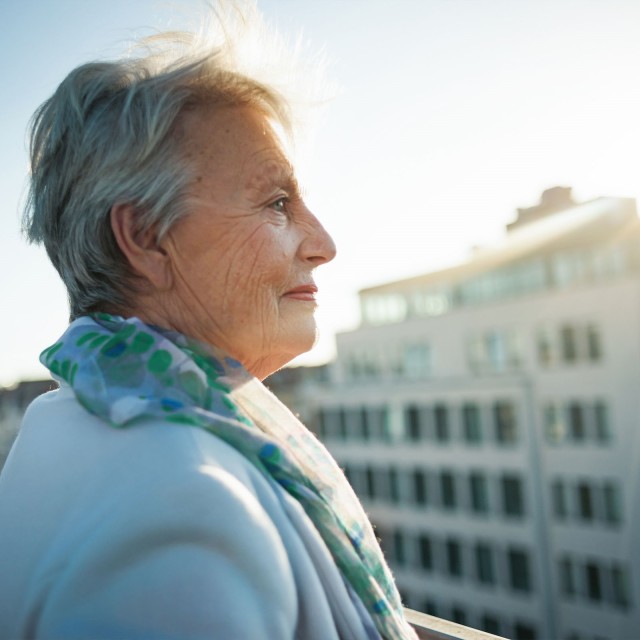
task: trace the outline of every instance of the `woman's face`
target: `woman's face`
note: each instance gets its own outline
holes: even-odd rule
[[[265,116],[248,107],[230,107],[210,111],[203,109],[188,113],[183,120],[182,143],[186,159],[195,172],[190,189],[191,213],[173,227],[161,245],[169,257],[173,283],[168,300],[172,325],[185,333],[221,348],[240,361],[256,376],[262,378],[313,346],[316,338],[314,268],[335,258],[334,242],[302,200],[291,165],[279,140]]]

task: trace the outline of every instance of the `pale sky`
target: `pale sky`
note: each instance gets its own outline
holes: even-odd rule
[[[283,34],[293,38],[301,31],[313,47],[324,50],[329,60],[329,76],[340,89],[325,111],[306,173],[309,204],[334,237],[340,254],[332,264],[318,270],[321,308],[318,315],[322,339],[305,362],[320,361],[332,356],[334,332],[352,329],[358,324],[357,292],[360,288],[442,267],[465,258],[470,247],[497,239],[517,206],[534,205],[542,189],[558,184],[572,186],[577,197],[640,195],[640,2],[633,0],[258,0],[258,7]],[[41,248],[27,247],[19,236],[19,211],[28,170],[24,135],[30,115],[72,68],[88,60],[118,55],[131,39],[158,30],[182,28],[205,10],[203,0],[3,0],[0,4],[0,76],[4,82],[0,107],[0,262],[3,309],[0,319],[0,386],[46,374],[37,362],[38,353],[58,338],[67,324],[65,291]]]

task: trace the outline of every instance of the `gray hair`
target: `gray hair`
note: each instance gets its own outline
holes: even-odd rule
[[[30,142],[31,180],[22,226],[29,242],[43,243],[68,292],[71,319],[97,310],[126,309],[140,282],[120,250],[110,227],[110,210],[116,202],[134,205],[140,231],[154,228],[160,241],[175,222],[189,213],[186,190],[191,178],[189,166],[180,161],[180,142],[176,132],[178,119],[185,110],[202,105],[252,105],[262,110],[291,134],[293,124],[289,104],[277,83],[264,80],[287,59],[281,40],[267,29],[254,8],[227,7],[226,15],[215,13],[216,30],[204,29],[201,34],[167,33],[142,42],[142,51],[118,61],[89,63],[76,68],[65,78],[51,98],[42,104],[32,118]]]

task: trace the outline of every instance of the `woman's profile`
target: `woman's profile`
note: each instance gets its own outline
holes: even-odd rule
[[[29,241],[42,243],[68,290],[71,323],[58,340],[40,356],[61,387],[32,403],[0,479],[0,636],[4,638],[188,638],[332,640],[416,637],[404,618],[396,587],[363,509],[334,460],[312,434],[260,382],[315,344],[316,271],[336,255],[333,240],[303,200],[285,138],[292,133],[294,116],[284,89],[239,65],[237,53],[245,43],[234,23],[256,24],[263,37],[266,31],[253,11],[239,13],[219,18],[215,42],[188,34],[163,34],[122,60],[88,63],[72,71],[34,116],[31,134],[31,185],[24,225]],[[260,55],[272,56],[263,39]]]

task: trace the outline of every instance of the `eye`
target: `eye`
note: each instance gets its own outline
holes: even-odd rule
[[[268,207],[279,213],[288,214],[289,198],[285,196],[281,196],[270,204]]]

